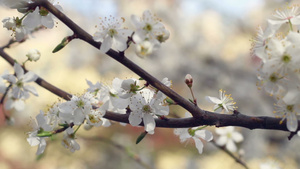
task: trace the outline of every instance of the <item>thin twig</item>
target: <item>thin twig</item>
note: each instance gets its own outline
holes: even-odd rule
[[[209,142],[213,143],[212,144],[218,148],[223,151],[228,155],[234,159],[235,161],[243,166],[247,169],[249,169],[245,162],[240,159],[241,158],[236,157],[233,153],[228,150],[223,146],[220,146],[216,144],[214,140],[213,140]]]
[[[109,144],[118,149],[126,153],[129,157],[142,166],[147,169],[153,169],[150,166],[143,162],[139,156],[132,152],[127,148],[122,145],[115,142],[110,139],[99,136],[95,137],[84,137],[80,136],[80,138],[82,138],[86,140],[95,141],[99,141]]]

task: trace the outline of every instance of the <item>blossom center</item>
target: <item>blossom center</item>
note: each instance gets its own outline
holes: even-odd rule
[[[151,32],[152,30],[152,25],[148,23],[144,26],[144,28],[143,29],[148,32]]]
[[[79,100],[77,103],[77,106],[81,108],[83,108],[85,104],[83,100]]]
[[[111,38],[118,33],[115,29],[109,29],[108,34]]]
[[[46,16],[50,13],[49,12],[46,8],[42,7],[41,6],[39,13],[41,16]]]
[[[274,74],[270,75],[269,80],[274,83],[276,83],[278,79],[278,77],[273,73]]]
[[[149,105],[145,105],[142,107],[142,111],[145,113],[150,114],[152,111],[151,107]]]
[[[288,111],[293,112],[294,105],[287,105],[286,108]]]
[[[16,86],[19,88],[23,88],[24,84],[22,81],[23,80],[19,80],[16,82]]]
[[[197,131],[190,128],[188,130],[189,135],[191,135],[193,137],[195,135],[195,131]]]
[[[290,56],[286,54],[282,56],[282,61],[285,63],[289,63],[291,60],[291,56]]]

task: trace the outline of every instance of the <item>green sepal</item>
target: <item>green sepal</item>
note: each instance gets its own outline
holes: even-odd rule
[[[69,39],[70,38],[66,37],[60,42],[62,43],[58,44],[52,52],[52,53],[56,53],[57,52],[66,46],[69,42]]]
[[[139,79],[140,80],[144,80],[141,76]]]
[[[144,137],[149,133],[145,131],[139,135],[136,141],[136,145],[137,144],[143,140],[144,138]]]
[[[48,137],[52,136],[53,133],[50,131],[42,131],[38,133],[37,136],[40,137]]]
[[[45,152],[41,154],[36,157],[36,161],[38,161],[42,159],[45,155],[44,154]]]
[[[168,98],[165,99],[168,104],[171,105],[175,104],[175,103],[172,99]]]
[[[59,126],[64,127],[69,127],[71,125],[67,124],[58,124]]]

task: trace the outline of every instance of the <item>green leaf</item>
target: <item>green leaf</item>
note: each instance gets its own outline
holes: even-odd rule
[[[137,144],[143,140],[144,138],[148,133],[149,132],[144,131],[144,132],[140,134],[136,141],[136,145]]]

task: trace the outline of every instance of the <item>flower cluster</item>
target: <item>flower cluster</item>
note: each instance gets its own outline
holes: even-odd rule
[[[132,126],[138,126],[143,120],[145,131],[150,134],[153,134],[155,127],[155,118],[169,114],[169,107],[165,102],[166,96],[160,92],[150,87],[139,87],[139,81],[135,79],[128,79],[124,80],[117,78],[115,78],[112,83],[112,87],[103,84],[98,82],[94,84],[87,80],[89,87],[83,95],[79,96],[73,95],[69,101],[56,103],[45,113],[42,111],[36,118],[37,124],[32,132],[29,133],[28,141],[31,146],[35,146],[38,145],[38,149],[37,154],[42,154],[46,146],[45,138],[53,135],[59,132],[64,132],[64,137],[61,143],[72,152],[80,148],[79,144],[76,142],[75,137],[76,132],[83,123],[86,129],[90,129],[91,127],[110,126],[110,123],[107,119],[103,118],[107,111],[112,111],[123,114],[129,111],[129,121]],[[163,82],[167,84],[171,84],[166,77]],[[75,126],[78,126],[75,131]]]
[[[101,41],[102,43],[99,49],[105,53],[112,47],[119,51],[124,51],[129,46],[128,39],[133,33],[132,40],[135,45],[136,43],[135,49],[137,55],[141,57],[145,57],[151,55],[159,47],[161,43],[166,41],[169,37],[170,34],[168,30],[166,30],[164,26],[159,19],[154,16],[151,12],[147,10],[143,14],[142,18],[137,17],[139,16],[133,15],[131,16],[131,20],[135,28],[134,32],[125,28],[120,28],[123,23],[125,22],[125,18],[118,18],[110,16],[110,17],[101,18],[99,30],[95,33],[93,37],[95,41]]]
[[[2,20],[3,24],[3,27],[8,29],[9,30],[13,31],[13,34],[17,41],[21,41],[22,40],[32,31],[37,27],[41,25],[42,25],[48,28],[53,28],[54,24],[53,15],[46,9],[42,7],[37,7],[34,9],[30,9],[26,7],[28,3],[32,3],[34,1],[29,0],[11,1],[5,0],[4,4],[11,8],[17,8],[19,12],[23,12],[23,16],[21,18],[17,17],[7,17]],[[54,5],[57,9],[62,10],[62,9],[60,5]],[[53,1],[50,2],[54,3]]]
[[[261,64],[258,70],[258,81],[257,85],[259,89],[262,88],[269,94],[277,99],[274,113],[282,119],[281,123],[285,118],[287,121],[287,127],[289,131],[296,131],[298,127],[298,122],[297,115],[299,114],[300,102],[300,87],[300,72],[299,74],[300,66],[300,57],[298,56],[300,51],[300,35],[296,30],[300,23],[300,15],[299,6],[293,5],[295,6],[288,6],[285,8],[276,10],[271,18],[267,20],[268,24],[266,29],[259,28],[256,38],[254,40],[252,51],[253,55],[261,59]]]

